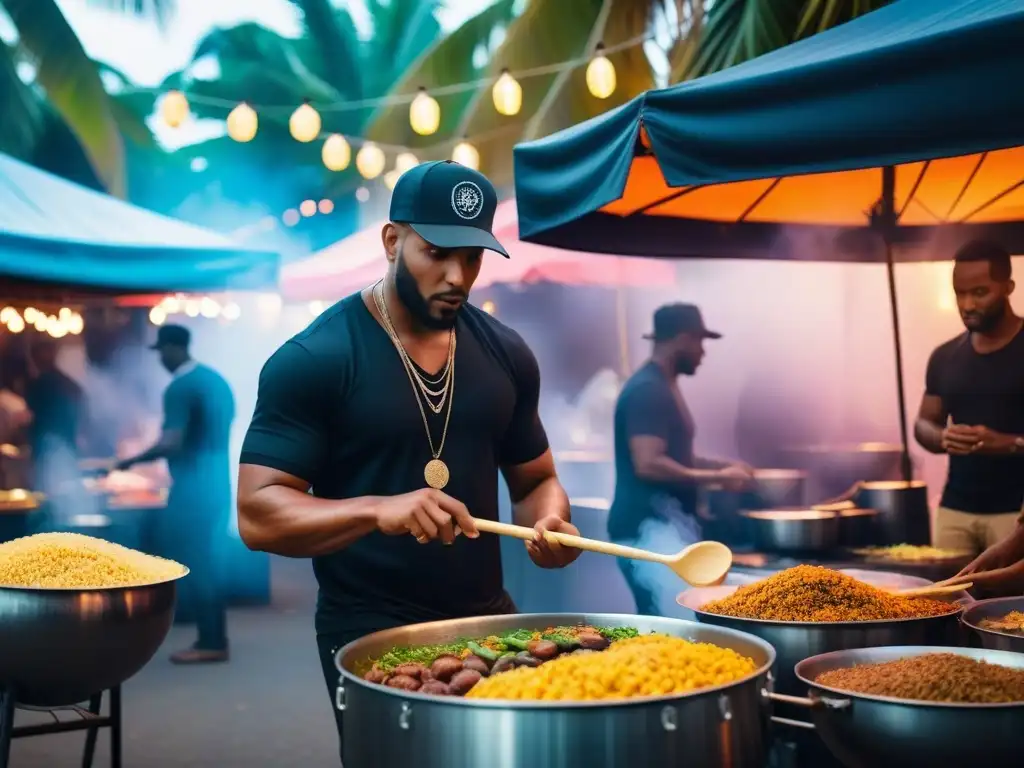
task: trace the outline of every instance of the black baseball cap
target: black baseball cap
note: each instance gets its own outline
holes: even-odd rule
[[[156,342],[149,347],[155,350],[165,346],[175,346],[188,347],[191,335],[189,329],[180,325],[170,324],[161,326],[158,330]]]
[[[683,303],[676,303],[663,306],[657,309],[653,316],[653,332],[646,334],[643,338],[656,341],[666,341],[674,338],[684,333],[698,335],[704,338],[715,339],[723,338],[720,333],[708,330],[704,323],[700,310],[696,305]]]
[[[508,258],[509,254],[491,233],[497,202],[497,194],[491,182],[481,173],[450,160],[422,163],[407,171],[398,179],[392,194],[389,217],[392,222],[406,224],[431,245],[441,248],[481,248],[497,252]]]

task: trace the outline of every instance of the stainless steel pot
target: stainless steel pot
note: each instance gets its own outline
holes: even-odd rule
[[[774,510],[759,510],[741,513],[757,550],[784,553],[805,553],[830,551],[837,548],[840,540],[840,520],[836,513],[805,509],[778,509]]]
[[[1015,652],[1024,654],[1024,634],[1013,634],[981,627],[980,623],[985,619],[1000,618],[1013,611],[1024,611],[1024,596],[997,598],[977,601],[964,612],[962,619],[964,625],[977,633],[984,647],[989,649]]]
[[[922,481],[875,481],[860,483],[854,499],[858,507],[877,510],[879,514],[877,519],[878,543],[882,545],[901,544],[927,545],[931,544],[931,519],[926,484]]]
[[[799,694],[804,689],[794,672],[795,664],[810,656],[847,649],[899,645],[958,645],[964,637],[957,612],[945,616],[889,621],[846,622],[787,622],[737,618],[705,612],[701,608],[710,601],[724,598],[736,590],[736,586],[692,588],[678,596],[677,601],[682,606],[693,610],[701,623],[723,627],[754,635],[768,642],[775,648],[778,658],[775,689],[784,694]],[[880,587],[901,588],[927,585],[932,582],[894,573],[867,572],[845,570],[841,572]]]
[[[764,505],[771,508],[780,507],[798,507],[806,504],[806,487],[808,472],[792,469],[759,469],[754,471],[754,485],[753,490],[761,499]]]
[[[668,618],[606,614],[525,614],[434,622],[375,633],[341,648],[335,659],[340,675],[335,702],[343,714],[343,761],[346,767],[411,766],[418,768],[531,768],[552,764],[555,755],[560,763],[599,768],[620,768],[627,765],[762,768],[766,760],[770,704],[764,695],[776,654],[768,643],[740,632]],[[497,701],[421,695],[367,683],[360,678],[368,662],[394,646],[446,642],[463,637],[485,636],[516,628],[535,628],[580,623],[602,626],[634,626],[642,632],[654,631],[733,649],[755,660],[757,672],[735,683],[679,696],[651,697],[614,703],[594,702]]]
[[[165,639],[173,620],[177,582],[168,581],[146,586],[89,590],[0,588],[0,686],[13,686],[17,702],[30,706],[57,707],[85,701],[92,695],[120,684],[134,675],[148,662]]]
[[[936,652],[955,654],[1024,670],[1024,655],[994,650],[947,647],[904,646],[847,650],[819,655],[801,661],[796,667],[796,676],[810,692],[807,699],[773,696],[776,701],[804,704],[810,711],[814,728],[831,751],[849,768],[933,768],[937,766],[973,765],[979,760],[991,765],[1018,765],[1021,759],[1021,727],[1024,722],[1024,702],[1008,704],[958,704],[910,701],[850,692],[818,685],[813,680],[830,670],[858,665],[880,663]]]

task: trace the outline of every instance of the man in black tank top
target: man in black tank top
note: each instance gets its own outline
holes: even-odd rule
[[[518,334],[466,301],[485,249],[506,253],[490,232],[497,200],[493,187],[483,175],[450,161],[420,165],[404,174],[393,191],[390,220],[381,233],[389,267],[381,283],[338,302],[271,356],[261,372],[257,405],[242,451],[239,479],[239,532],[249,547],[292,557],[311,557],[320,588],[316,617],[317,640],[332,705],[338,678],[332,657],[339,647],[368,633],[420,622],[516,611],[503,586],[498,537],[478,534],[472,518],[498,520],[498,469],[510,487],[516,523],[536,528],[537,537],[525,546],[539,567],[556,568],[570,564],[579,552],[545,541],[542,530],[578,533],[569,521],[569,501],[556,475],[546,434],[538,416],[539,372],[535,357]],[[340,736],[342,715],[335,710]]]
[[[916,440],[929,451],[949,454],[949,469],[933,535],[934,543],[939,547],[979,552],[1014,532],[1024,499],[1024,325],[1011,309],[1010,296],[1014,288],[1010,254],[995,243],[976,241],[966,245],[954,256],[953,287],[967,332],[939,346],[928,361],[926,387],[915,429]]]

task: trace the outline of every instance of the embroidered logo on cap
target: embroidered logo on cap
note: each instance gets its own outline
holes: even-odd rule
[[[477,218],[482,213],[484,201],[482,191],[474,182],[464,181],[454,185],[451,196],[451,203],[454,211],[461,218],[469,220]]]

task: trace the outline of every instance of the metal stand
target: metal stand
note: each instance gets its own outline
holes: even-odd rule
[[[109,690],[108,715],[101,715],[103,692],[92,695],[87,710],[76,705],[54,709],[23,707],[30,710],[48,712],[52,717],[54,722],[14,727],[14,713],[16,705],[16,694],[12,687],[6,686],[0,689],[0,768],[9,768],[11,741],[17,738],[87,730],[82,762],[82,768],[92,768],[99,728],[110,728],[111,768],[121,768],[122,758],[121,696],[120,685]],[[62,720],[57,717],[57,711],[69,711],[76,715],[76,719]]]

